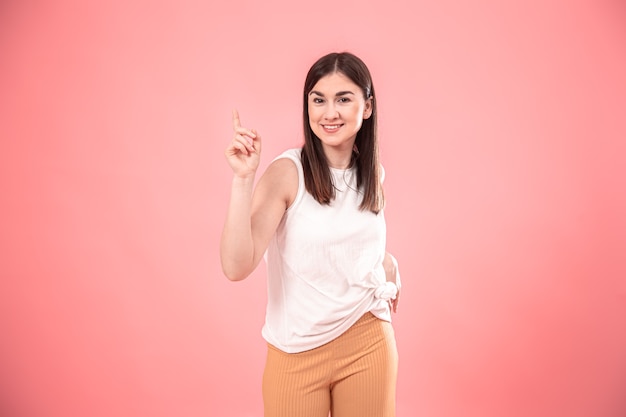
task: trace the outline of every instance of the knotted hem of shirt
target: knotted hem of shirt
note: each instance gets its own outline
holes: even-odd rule
[[[374,294],[376,298],[387,300],[392,300],[396,298],[398,292],[398,288],[394,282],[387,281],[383,284],[379,285],[376,289]]]

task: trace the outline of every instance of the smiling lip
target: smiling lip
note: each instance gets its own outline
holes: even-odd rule
[[[344,125],[342,124],[336,124],[330,125],[332,124],[328,124],[326,125],[322,125],[323,128],[325,132],[330,133],[332,133],[337,131]]]

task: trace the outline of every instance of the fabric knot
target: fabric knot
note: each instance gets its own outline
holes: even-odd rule
[[[398,292],[398,288],[395,283],[387,281],[385,283],[378,286],[375,291],[375,297],[380,299],[387,300],[391,300],[396,298]]]

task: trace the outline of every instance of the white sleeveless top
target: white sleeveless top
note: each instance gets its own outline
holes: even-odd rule
[[[369,311],[382,320],[392,321],[387,300],[396,297],[397,287],[393,283],[387,282],[382,262],[385,254],[386,238],[386,227],[383,210],[377,215],[369,211],[358,210],[363,195],[356,191],[356,168],[344,170],[331,168],[332,176],[336,189],[336,196],[330,205],[321,205],[306,191],[300,154],[302,149],[290,149],[275,159],[287,158],[293,161],[297,167],[299,179],[298,192],[292,205],[287,209],[265,254],[267,266],[268,301],[262,334],[266,341],[284,352],[295,353],[313,349],[331,341],[343,333],[365,313]]]

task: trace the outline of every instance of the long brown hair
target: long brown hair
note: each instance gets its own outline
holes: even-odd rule
[[[364,120],[355,140],[356,151],[352,155],[351,166],[356,166],[357,176],[357,187],[364,195],[359,208],[378,214],[384,205],[384,198],[381,180],[381,170],[379,158],[376,102],[374,98],[374,88],[369,70],[362,60],[349,52],[342,53],[331,53],[317,60],[310,69],[305,80],[303,97],[304,101],[303,112],[304,135],[305,141],[301,156],[304,172],[305,188],[321,204],[330,204],[335,196],[335,188],[332,182],[329,165],[323,150],[321,142],[316,136],[310,127],[308,111],[308,95],[319,80],[325,76],[340,72],[361,88],[365,99],[372,99],[372,109],[371,116]]]

